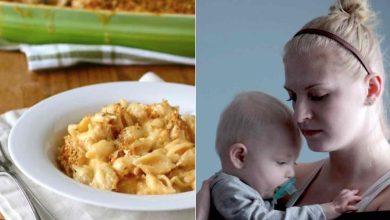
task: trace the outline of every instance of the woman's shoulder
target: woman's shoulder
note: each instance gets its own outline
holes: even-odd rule
[[[368,197],[374,197],[374,198],[370,203],[366,209],[366,210],[371,211],[377,211],[390,210],[390,173],[388,170],[380,179],[375,182],[375,184],[371,185],[370,189],[372,189],[373,190],[368,190],[368,194],[366,191]]]
[[[367,211],[379,211],[390,210],[390,186],[387,186],[370,204],[367,208]]]
[[[313,172],[324,164],[325,160],[321,160],[317,161],[308,163],[300,163],[295,166],[295,175],[297,182],[297,186],[301,186],[313,173]]]

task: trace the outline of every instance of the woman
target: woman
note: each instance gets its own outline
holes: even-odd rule
[[[386,187],[390,182],[390,146],[387,140],[388,136],[388,130],[383,101],[383,94],[385,82],[384,75],[383,59],[375,32],[371,22],[375,21],[375,17],[369,6],[367,1],[357,0],[341,0],[331,7],[328,16],[316,18],[308,23],[286,44],[284,57],[285,71],[285,88],[289,94],[294,111],[294,117],[307,141],[309,148],[314,151],[329,152],[329,158],[323,161],[297,166],[296,170],[298,182],[298,187],[302,188],[302,194],[295,197],[288,205],[302,205],[328,201],[342,188],[356,188],[361,192],[364,198],[359,204],[359,211],[390,210],[390,191]],[[369,192],[370,187],[383,186],[382,190]],[[384,180],[376,183],[381,177],[389,179],[388,183]]]
[[[307,164],[296,165],[296,175],[299,192],[293,196],[287,204],[288,206],[313,204],[329,201],[343,188],[358,189],[363,197],[362,201],[358,203],[359,212],[370,211],[390,210],[390,191],[387,187],[390,183],[390,146],[387,140],[388,136],[388,129],[383,101],[385,78],[382,55],[374,28],[375,16],[371,10],[367,0],[339,0],[331,7],[328,16],[319,17],[309,22],[286,44],[284,57],[285,73],[285,88],[289,94],[294,112],[294,117],[311,150],[322,152],[329,152],[329,159]],[[207,216],[209,195],[206,181],[197,198],[197,217]]]

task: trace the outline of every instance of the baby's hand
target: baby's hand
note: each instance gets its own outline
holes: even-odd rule
[[[356,204],[357,202],[361,200],[361,197],[357,195],[358,191],[359,190],[353,190],[345,189],[340,192],[340,193],[333,201],[329,203],[321,204],[321,206],[327,219],[334,219],[346,212],[348,212],[357,211]]]
[[[341,214],[346,212],[357,211],[356,204],[358,202],[361,200],[361,196],[359,196],[356,194],[360,191],[356,190],[343,189],[339,194],[332,202],[334,206],[336,211]]]

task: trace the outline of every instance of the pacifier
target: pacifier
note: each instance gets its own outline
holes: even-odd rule
[[[272,203],[275,204],[276,204],[278,199],[283,198],[286,194],[291,195],[298,190],[296,188],[295,186],[296,180],[295,176],[294,178],[291,178],[285,182],[280,186],[276,189],[274,194]]]

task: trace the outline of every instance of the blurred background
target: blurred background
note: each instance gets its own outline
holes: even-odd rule
[[[328,8],[335,2],[331,0],[314,1],[308,0],[286,1],[282,0],[264,1],[248,0],[244,1],[232,0],[217,0],[211,1],[197,0],[197,42],[196,52],[197,116],[197,189],[200,189],[202,181],[206,179],[221,168],[215,149],[215,135],[219,116],[225,106],[231,101],[235,94],[247,90],[260,90],[273,95],[291,107],[289,103],[285,101],[288,97],[283,88],[284,78],[284,72],[282,60],[282,52],[284,44],[307,22],[313,18],[328,13]],[[382,49],[385,56],[387,76],[390,70],[389,66],[390,58],[390,1],[371,1],[372,8],[376,11],[381,22],[378,27],[379,33],[383,36]],[[310,151],[305,144],[297,162],[311,162],[326,157],[326,153],[317,153]],[[389,86],[386,91],[389,93]]]

